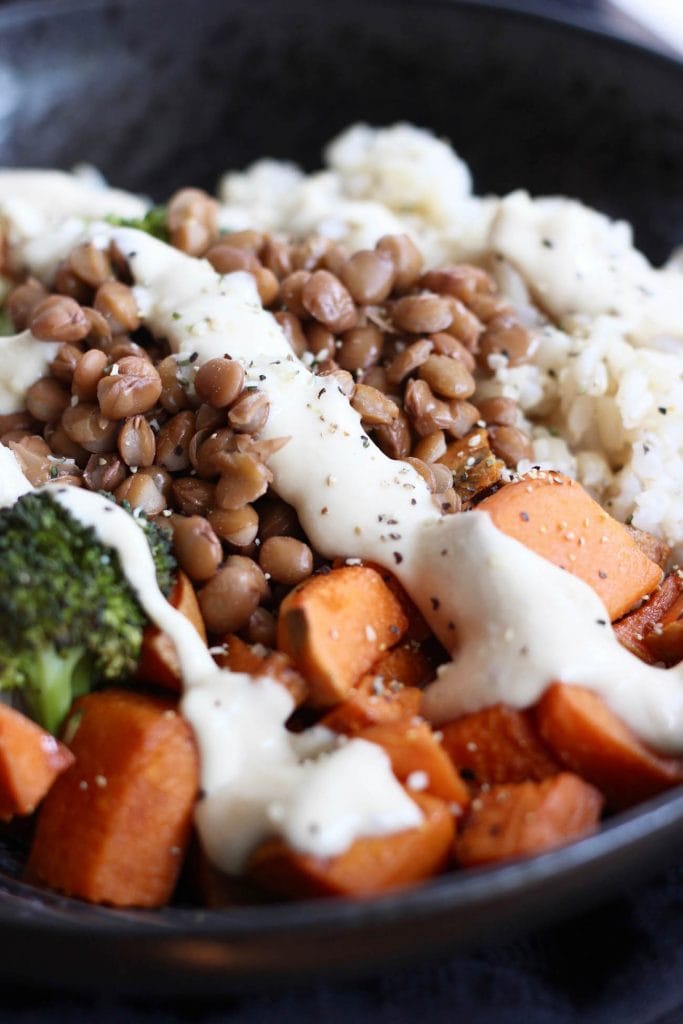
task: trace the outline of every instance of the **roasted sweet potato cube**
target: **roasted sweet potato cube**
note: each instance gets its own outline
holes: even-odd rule
[[[122,906],[162,906],[171,897],[190,833],[192,811],[198,787],[198,758],[191,729],[170,703],[134,692],[113,689],[89,694],[77,701],[65,729],[76,762],[56,781],[41,808],[27,868],[28,879],[91,902]]]

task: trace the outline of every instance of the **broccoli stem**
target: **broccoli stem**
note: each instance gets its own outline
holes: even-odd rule
[[[49,732],[56,734],[65,718],[74,699],[89,690],[91,680],[84,648],[74,648],[60,653],[53,647],[45,647],[38,652],[32,664],[29,686],[24,690],[24,696],[30,715]]]

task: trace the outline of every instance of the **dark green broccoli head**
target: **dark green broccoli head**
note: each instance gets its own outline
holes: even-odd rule
[[[10,508],[0,509],[0,620],[3,626],[0,641],[0,689],[19,690],[30,713],[52,732],[59,726],[74,697],[90,688],[93,682],[122,680],[135,672],[147,618],[124,575],[116,552],[102,545],[92,529],[81,524],[45,490],[24,495]],[[172,587],[174,562],[170,553],[170,536],[137,513],[133,516],[148,537],[162,591],[167,594]]]

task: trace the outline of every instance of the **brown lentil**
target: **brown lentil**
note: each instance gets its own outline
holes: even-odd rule
[[[58,265],[54,278],[53,285],[53,290],[61,295],[74,299],[78,304],[84,304],[88,302],[92,295],[92,291],[85,282],[75,275],[65,260]]]
[[[205,256],[219,274],[226,274],[238,271],[254,272],[260,265],[255,252],[246,248],[234,246],[230,241],[221,241],[211,247]]]
[[[433,346],[434,353],[438,355],[449,356],[460,361],[467,369],[471,373],[475,372],[476,365],[476,361],[474,356],[468,347],[460,340],[451,334],[446,332],[438,332],[431,336],[430,340]]]
[[[191,440],[195,433],[195,417],[193,411],[185,410],[178,413],[169,420],[159,429],[156,440],[156,460],[159,465],[170,472],[178,472],[190,468],[189,446]]]
[[[97,289],[101,285],[112,278],[113,272],[110,260],[107,253],[92,243],[84,243],[74,248],[69,255],[67,263],[70,270],[74,275],[92,289]]]
[[[395,301],[392,306],[391,315],[394,326],[400,330],[410,333],[419,334],[429,334],[445,330],[452,323],[452,314],[448,303],[439,296],[431,294],[406,295]]]
[[[284,536],[272,536],[262,543],[259,552],[259,563],[265,574],[277,582],[288,585],[293,586],[310,576],[313,570],[313,553],[308,545],[292,537]]]
[[[83,472],[84,481],[89,489],[93,491],[105,490],[112,493],[117,489],[126,477],[126,467],[118,454],[109,453],[104,455],[94,455],[90,456]]]
[[[285,501],[275,495],[269,494],[259,505],[259,535],[262,542],[273,536],[281,535],[296,536],[301,532],[299,521],[295,509]]]
[[[442,429],[447,430],[452,426],[453,416],[449,404],[436,398],[425,381],[410,379],[407,383],[404,395],[404,407],[413,427],[422,437]]]
[[[185,516],[199,515],[207,515],[214,505],[215,499],[215,485],[208,481],[191,476],[172,479],[171,491],[174,505]]]
[[[220,635],[235,632],[245,626],[267,592],[267,584],[261,568],[249,558],[238,555],[230,555],[213,578],[199,591],[198,598],[203,618],[210,633]]]
[[[102,412],[99,406],[93,403],[81,403],[66,408],[62,416],[61,425],[67,437],[89,453],[100,454],[113,451],[116,447],[119,424],[114,420],[107,418]],[[50,442],[54,450],[54,435]]]
[[[263,246],[261,253],[261,259],[264,266],[273,272],[278,279],[282,280],[292,273],[293,269],[292,256],[293,255],[291,247],[285,242],[271,238],[267,238]]]
[[[168,205],[167,220],[171,244],[190,255],[198,256],[203,254],[218,234],[218,202],[204,191],[194,188],[185,188],[176,192],[171,198]]]
[[[341,280],[348,290],[353,300],[360,305],[382,303],[387,299],[393,287],[396,270],[391,256],[378,250],[357,250],[341,268]]]
[[[223,455],[223,472],[217,484],[215,498],[217,507],[223,509],[238,509],[253,502],[265,493],[272,478],[272,474],[264,464],[246,452],[228,452]]]
[[[490,425],[487,431],[491,450],[510,468],[516,468],[520,461],[533,458],[533,448],[530,438],[521,430],[515,426],[501,425]]]
[[[260,265],[252,272],[254,277],[261,302],[265,309],[269,307],[276,301],[280,293],[280,283],[274,273],[267,268]]]
[[[33,418],[43,423],[53,423],[59,420],[65,409],[69,406],[70,400],[69,392],[56,380],[52,377],[46,377],[38,380],[28,388],[25,400],[26,408]]]
[[[376,426],[373,431],[373,437],[380,448],[388,457],[395,459],[403,459],[411,453],[411,433],[407,416],[400,410],[398,416],[389,423]]]
[[[119,486],[114,493],[118,502],[128,501],[133,509],[140,509],[148,516],[159,515],[166,507],[166,501],[163,495],[157,487],[152,477],[144,473],[140,472],[127,477]]]
[[[452,418],[451,423],[448,429],[450,434],[457,439],[464,437],[474,426],[481,418],[479,408],[468,401],[455,399],[449,403]]]
[[[63,421],[53,424],[47,424],[44,431],[44,435],[55,455],[74,460],[82,469],[87,463],[89,454],[84,447],[72,440],[65,431]]]
[[[117,446],[122,459],[127,466],[144,467],[150,466],[154,463],[156,450],[156,440],[153,430],[145,418],[139,414],[126,420],[121,427],[118,434]]]
[[[235,450],[235,432],[226,426],[216,431],[210,432],[206,431],[198,432],[192,439],[189,446],[188,452],[191,463],[200,476],[207,479],[217,476],[223,471],[225,457],[227,453]]]
[[[47,291],[41,283],[33,278],[29,278],[23,283],[18,285],[10,292],[6,302],[6,308],[18,333],[28,328],[36,308],[47,296]]]
[[[387,395],[391,390],[387,377],[386,369],[382,366],[376,365],[370,367],[364,371],[358,371],[358,382],[375,389]]]
[[[131,332],[137,330],[141,322],[136,300],[131,288],[119,281],[107,281],[100,286],[96,293],[93,305],[95,310],[104,317],[113,335]]]
[[[436,479],[433,467],[417,458],[410,456],[405,461],[412,466],[425,482],[431,493],[434,493],[436,489]]]
[[[52,376],[61,383],[70,386],[76,366],[82,355],[81,350],[72,344],[65,343],[62,344],[55,357],[49,365],[49,369]]]
[[[214,431],[225,425],[226,419],[224,410],[217,409],[208,404],[203,404],[196,410],[195,417],[195,426],[197,431],[202,431],[207,430]]]
[[[240,363],[232,359],[220,358],[215,358],[207,361],[198,369],[195,378],[195,391],[200,400],[216,408],[223,408],[229,406],[236,399],[243,389],[245,376],[244,371]]]
[[[479,347],[480,363],[483,369],[491,371],[492,367],[490,361],[490,357],[501,355],[505,357],[509,366],[516,366],[529,361],[535,348],[531,336],[514,314],[503,314],[493,317],[487,326],[481,338]]]
[[[250,434],[257,434],[266,424],[270,408],[269,400],[263,391],[246,389],[231,407],[228,413],[228,422],[235,431]]]
[[[154,463],[152,466],[139,468],[136,476],[148,476],[153,482],[155,486],[168,502],[171,499],[173,479],[166,469]]]
[[[324,259],[327,252],[333,243],[329,239],[319,235],[311,235],[302,242],[296,245],[293,250],[292,257],[295,269],[300,270],[312,271],[318,268]]]
[[[351,295],[339,279],[327,270],[317,270],[308,276],[301,289],[301,303],[305,311],[335,334],[343,333],[355,325],[357,320],[357,311]]]
[[[453,296],[444,296],[448,303],[452,314],[452,322],[445,331],[456,339],[471,352],[476,352],[484,326],[480,318],[462,302]]]
[[[403,234],[381,236],[376,245],[376,251],[389,256],[393,263],[395,271],[394,282],[394,288],[400,292],[415,286],[421,272],[423,260],[422,255],[408,235]]]
[[[159,399],[162,391],[162,384],[160,376],[155,367],[147,359],[131,356],[124,358],[113,367],[110,375],[102,378],[98,384],[97,395],[102,413],[110,419],[117,419],[145,412],[152,408]]]
[[[306,326],[305,330],[306,348],[317,357],[327,357],[332,356],[335,352],[335,338],[332,332],[322,324],[315,321],[310,321]]]
[[[415,446],[412,454],[417,458],[427,463],[434,463],[445,454],[447,446],[445,435],[443,430],[438,430],[421,438]]]
[[[453,481],[452,471],[446,466],[435,462],[429,465],[434,475],[434,493],[438,494],[442,494],[452,487]]]
[[[86,341],[93,346],[100,346],[111,340],[112,334],[109,324],[103,315],[92,307],[84,306],[83,311],[89,323],[89,329]]]
[[[194,582],[204,582],[214,576],[222,560],[223,554],[221,543],[206,518],[198,515],[188,516],[172,516],[171,523],[173,537],[174,553],[180,567]]]
[[[217,536],[234,547],[243,548],[247,547],[253,543],[257,536],[259,528],[259,517],[252,505],[247,505],[238,509],[224,509],[212,508],[207,516]]]
[[[160,378],[162,387],[159,399],[161,405],[168,412],[173,414],[188,407],[189,401],[186,389],[183,385],[182,370],[177,360],[173,355],[169,355],[158,363],[156,368]]]
[[[50,295],[38,303],[33,310],[30,320],[30,328],[33,335],[40,340],[74,343],[83,340],[89,332],[90,328],[89,320],[78,303],[73,299],[66,296]]]
[[[352,407],[359,413],[364,423],[374,426],[387,424],[398,417],[399,409],[395,402],[375,388],[364,384],[357,384],[351,402]]]
[[[433,393],[445,398],[457,398],[462,399],[470,397],[474,393],[476,386],[473,376],[461,361],[443,355],[431,354],[419,368],[418,373],[420,378],[428,383]]]
[[[420,280],[420,286],[438,293],[450,295],[468,306],[477,295],[494,295],[496,288],[494,280],[486,271],[479,267],[468,264],[447,265],[425,273]]]
[[[355,327],[343,333],[341,340],[341,345],[337,353],[336,358],[340,367],[349,371],[365,370],[377,363],[382,353],[383,341],[382,332],[375,326],[371,324]]]
[[[280,294],[282,302],[292,314],[302,319],[308,318],[308,312],[303,303],[303,290],[304,286],[312,276],[310,272],[301,270],[297,270],[287,276],[280,284]]]
[[[414,372],[427,360],[433,348],[433,341],[429,339],[420,339],[406,347],[393,358],[387,369],[387,378],[390,384],[397,385]]]
[[[71,388],[72,392],[80,401],[93,402],[97,397],[98,385],[103,376],[106,367],[108,363],[108,356],[99,349],[92,349],[80,355],[73,374]]]
[[[511,398],[503,396],[492,396],[492,397],[478,401],[478,407],[482,418],[487,424],[491,424],[509,426],[515,426],[517,422],[518,408],[516,401]]]
[[[339,243],[332,243],[325,252],[321,262],[322,268],[328,270],[339,278],[349,257],[349,253],[347,247]]]

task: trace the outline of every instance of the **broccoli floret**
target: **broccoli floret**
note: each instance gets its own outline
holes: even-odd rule
[[[170,237],[167,225],[167,206],[152,206],[142,218],[123,218],[112,214],[106,218],[107,222],[115,226],[132,228],[143,231],[167,243]]]
[[[27,712],[52,733],[57,731],[74,698],[88,691],[94,683],[119,681],[131,676],[137,667],[147,618],[122,570],[117,552],[99,542],[94,530],[81,524],[45,490],[22,495],[14,505],[0,510],[0,690],[18,690]],[[167,595],[173,584],[174,561],[170,551],[170,534],[136,513],[133,517],[146,534],[155,563],[160,589]]]

